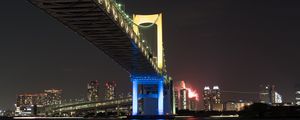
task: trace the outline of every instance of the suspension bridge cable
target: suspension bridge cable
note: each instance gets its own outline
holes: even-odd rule
[[[112,0],[114,5],[115,5],[117,9],[121,14],[127,21],[127,22],[131,23],[136,26],[140,28],[149,28],[155,25],[158,20],[160,16],[160,14],[158,15],[155,21],[148,25],[143,25],[134,23],[134,22],[121,8],[121,4],[119,4],[115,1],[117,0]]]

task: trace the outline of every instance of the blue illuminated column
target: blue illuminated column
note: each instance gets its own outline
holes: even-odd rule
[[[138,84],[137,80],[132,80],[133,85],[132,94],[132,115],[137,115],[138,113]]]
[[[164,113],[164,97],[163,93],[164,91],[163,86],[163,82],[164,81],[160,80],[158,82],[158,113],[159,115],[163,115]]]

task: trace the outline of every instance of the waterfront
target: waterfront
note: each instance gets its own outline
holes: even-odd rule
[[[234,117],[230,118],[229,117],[223,118],[217,117],[219,118],[213,117],[177,117],[173,119],[147,119],[150,120],[299,120],[300,118],[238,118]],[[66,118],[68,117],[63,118],[59,117],[17,117],[13,118],[0,118],[2,120],[28,120],[32,119],[45,120],[116,120],[123,119],[121,118],[89,118],[71,117]],[[138,119],[129,119],[132,120],[140,120]],[[126,118],[122,118],[124,119],[126,119]]]

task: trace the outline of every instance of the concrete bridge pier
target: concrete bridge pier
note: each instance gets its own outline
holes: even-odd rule
[[[161,76],[144,76],[140,77],[132,76],[131,79],[133,85],[132,101],[132,115],[164,115],[164,78]],[[142,109],[143,110],[139,110],[139,100],[143,100]]]

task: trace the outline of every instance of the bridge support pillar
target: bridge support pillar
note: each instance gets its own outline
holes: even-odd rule
[[[137,76],[139,77],[133,76],[135,77],[131,77],[132,85],[132,115],[164,115],[164,78],[160,76],[145,76],[147,77],[141,76],[143,77]],[[142,100],[143,102],[143,106],[139,106],[139,100]],[[142,111],[139,111],[139,108],[143,108]],[[157,106],[154,105],[157,104]]]
[[[158,81],[158,113],[159,115],[163,115],[164,113],[164,85],[163,81]]]
[[[133,86],[132,91],[132,115],[138,115],[138,81],[134,80],[132,80],[132,88]]]

